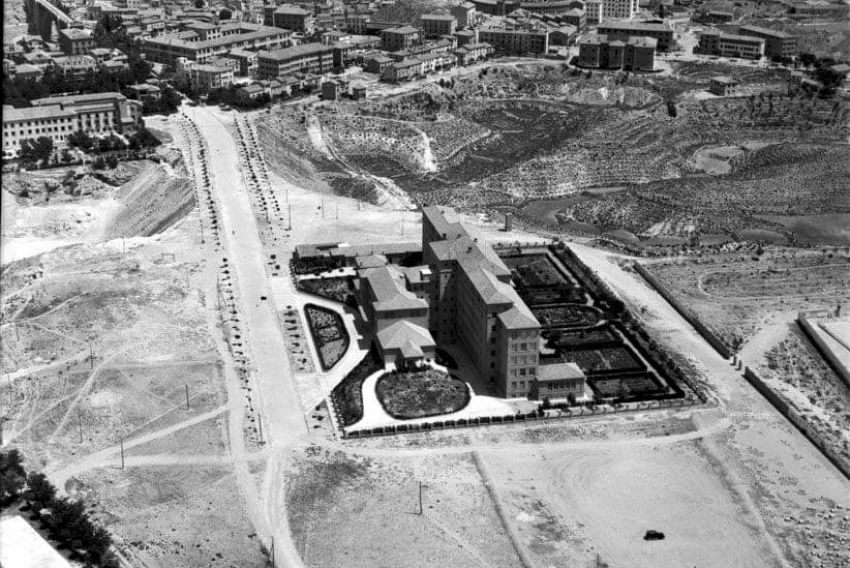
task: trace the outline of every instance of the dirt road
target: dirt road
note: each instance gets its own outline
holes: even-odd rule
[[[221,211],[223,243],[227,258],[233,268],[238,291],[237,298],[255,384],[268,442],[275,448],[283,449],[304,439],[306,435],[306,424],[303,411],[295,388],[284,341],[279,332],[271,289],[266,271],[264,254],[248,191],[240,171],[237,144],[224,124],[207,108],[196,108],[192,115],[209,148],[215,201]],[[298,567],[303,565],[289,534],[284,500],[265,503],[275,542],[275,556],[278,566]],[[277,457],[273,456],[269,469],[275,471]]]

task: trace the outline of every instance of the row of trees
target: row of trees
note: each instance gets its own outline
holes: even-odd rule
[[[31,519],[39,522],[42,529],[47,531],[50,538],[59,543],[59,548],[70,549],[72,558],[82,559],[88,567],[116,568],[120,565],[110,549],[112,542],[111,536],[107,530],[92,523],[85,511],[84,503],[63,497],[58,497],[56,489],[44,474],[33,472],[26,473],[20,451],[13,449],[7,452],[0,453],[0,508],[5,508],[21,498],[26,502],[21,511],[29,511]]]
[[[126,142],[114,134],[101,138],[95,138],[80,129],[68,136],[68,143],[71,148],[77,148],[89,154],[100,154],[121,151],[137,151],[158,146],[162,143],[148,130],[142,126],[137,132],[129,136]],[[58,165],[60,158],[54,153],[55,147],[52,139],[47,137],[39,137],[35,139],[25,139],[21,141],[21,149],[19,155],[22,165],[27,168],[46,167],[52,162]],[[107,167],[113,168],[117,166],[118,158],[113,155],[105,157],[99,157],[93,164],[96,169]],[[62,150],[61,157],[61,162],[66,164],[72,161],[73,157],[67,148]]]

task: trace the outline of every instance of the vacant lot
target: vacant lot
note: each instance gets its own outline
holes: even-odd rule
[[[90,492],[96,505],[95,513],[110,530],[119,535],[119,543],[152,568],[196,568],[202,566],[218,566],[263,567],[267,561],[245,511],[245,504],[229,467],[195,465],[185,466],[130,468],[124,471],[113,469],[98,469],[80,476],[84,490]]]
[[[447,567],[494,566],[509,568],[522,566],[501,523],[483,482],[470,458],[465,455],[360,458],[317,448],[309,448],[294,455],[292,468],[287,477],[287,506],[295,539],[306,565],[324,568],[422,567],[443,566]],[[423,509],[419,515],[419,483],[422,483]]]
[[[761,257],[743,254],[707,256],[700,259],[671,264],[651,264],[650,269],[665,282],[666,286],[706,324],[717,332],[731,346],[738,347],[755,333],[771,317],[803,310],[823,308],[834,309],[837,304],[850,302],[850,258],[843,249],[828,249],[820,252],[802,251],[778,247],[767,250]]]

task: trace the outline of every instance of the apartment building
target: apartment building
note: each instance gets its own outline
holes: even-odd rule
[[[154,38],[144,38],[140,40],[141,50],[149,61],[175,66],[177,59],[183,57],[189,60],[203,63],[211,58],[225,55],[229,50],[242,49],[254,51],[265,50],[273,50],[290,45],[292,32],[278,28],[269,27],[242,22],[220,26],[220,35],[212,39],[205,40],[194,30],[186,30],[193,35],[179,34],[158,36]]]
[[[603,20],[603,0],[585,0],[585,8],[586,20],[588,24],[600,24]]]
[[[253,51],[249,51],[242,49],[233,49],[222,56],[237,61],[237,73],[242,76],[253,76],[256,74],[258,67],[258,53]]]
[[[93,57],[86,55],[77,55],[71,56],[57,57],[53,59],[54,69],[65,80],[77,85],[81,84],[97,71],[98,67],[98,63]]]
[[[452,16],[455,18],[457,27],[459,28],[472,27],[475,23],[475,5],[470,2],[464,2],[463,4],[452,6],[450,11]]]
[[[620,40],[613,40],[607,36],[598,35],[590,37],[579,42],[579,66],[583,67],[605,69],[617,69],[650,71],[654,69],[654,60],[657,42],[654,38],[642,37],[630,37],[625,42]]]
[[[739,28],[739,35],[758,37],[765,40],[764,55],[768,57],[785,57],[790,58],[797,55],[797,38],[794,36],[785,32],[752,25],[744,25]]]
[[[382,73],[381,78],[382,81],[391,82],[395,83],[414,79],[425,74],[423,60],[418,57],[414,56],[393,63],[387,66]]]
[[[765,40],[759,37],[742,35],[727,34],[716,31],[709,31],[699,34],[699,43],[694,49],[695,53],[728,57],[752,59],[759,59],[764,55],[765,45]]]
[[[418,43],[421,39],[419,30],[411,26],[403,26],[384,29],[381,33],[382,46],[385,51],[395,51],[407,49]]]
[[[423,260],[431,270],[430,307],[428,327],[434,336],[441,342],[462,344],[481,374],[492,381],[503,396],[514,397],[529,396],[533,392],[538,366],[539,323],[511,285],[511,272],[493,250],[480,244],[468,235],[454,210],[446,207],[430,206],[423,208]]]
[[[260,51],[257,56],[258,68],[258,77],[272,79],[295,73],[310,73],[319,74],[331,71],[334,66],[334,53],[335,47],[318,44],[305,44],[272,51]]]
[[[616,20],[632,20],[639,11],[639,6],[635,0],[602,0],[602,15],[603,21]]]
[[[449,36],[455,33],[457,25],[457,21],[453,15],[439,14],[423,14],[420,18],[420,27],[425,38],[445,36]]]
[[[492,25],[479,28],[479,42],[491,44],[495,52],[510,54],[524,54],[528,53],[541,54],[547,53],[549,46],[549,31],[544,27],[524,27],[512,28],[501,26]]]
[[[668,51],[675,47],[674,34],[673,28],[667,24],[624,22],[611,22],[598,25],[597,34],[607,36],[609,40],[616,40],[625,41],[632,37],[646,37],[656,39],[656,49],[660,51]]]
[[[141,122],[142,106],[140,102],[129,100],[120,93],[95,93],[97,94],[49,97],[31,101],[32,107],[25,108],[3,107],[3,158],[12,158],[19,154],[21,140],[32,139],[44,136],[52,139],[56,148],[66,147],[66,137],[79,129],[95,136],[113,133],[128,135],[134,133]]]
[[[265,7],[265,13],[266,17],[264,23],[267,25],[279,28],[286,29],[303,34],[312,34],[315,28],[315,20],[311,12],[300,7],[289,4],[284,4],[277,7]]]
[[[191,88],[196,93],[206,94],[212,91],[228,87],[234,82],[234,71],[232,67],[228,66],[208,64],[194,64],[188,69]]]
[[[486,43],[468,43],[456,50],[457,64],[461,66],[465,66],[484,59],[493,53],[493,47]]]
[[[59,31],[58,36],[58,41],[61,51],[69,56],[80,55],[87,55],[90,51],[96,47],[96,42],[91,31],[78,28],[67,28]]]

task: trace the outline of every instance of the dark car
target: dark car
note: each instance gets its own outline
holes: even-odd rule
[[[649,541],[664,540],[665,536],[663,532],[652,530],[647,530],[644,537],[643,537],[645,541]]]

